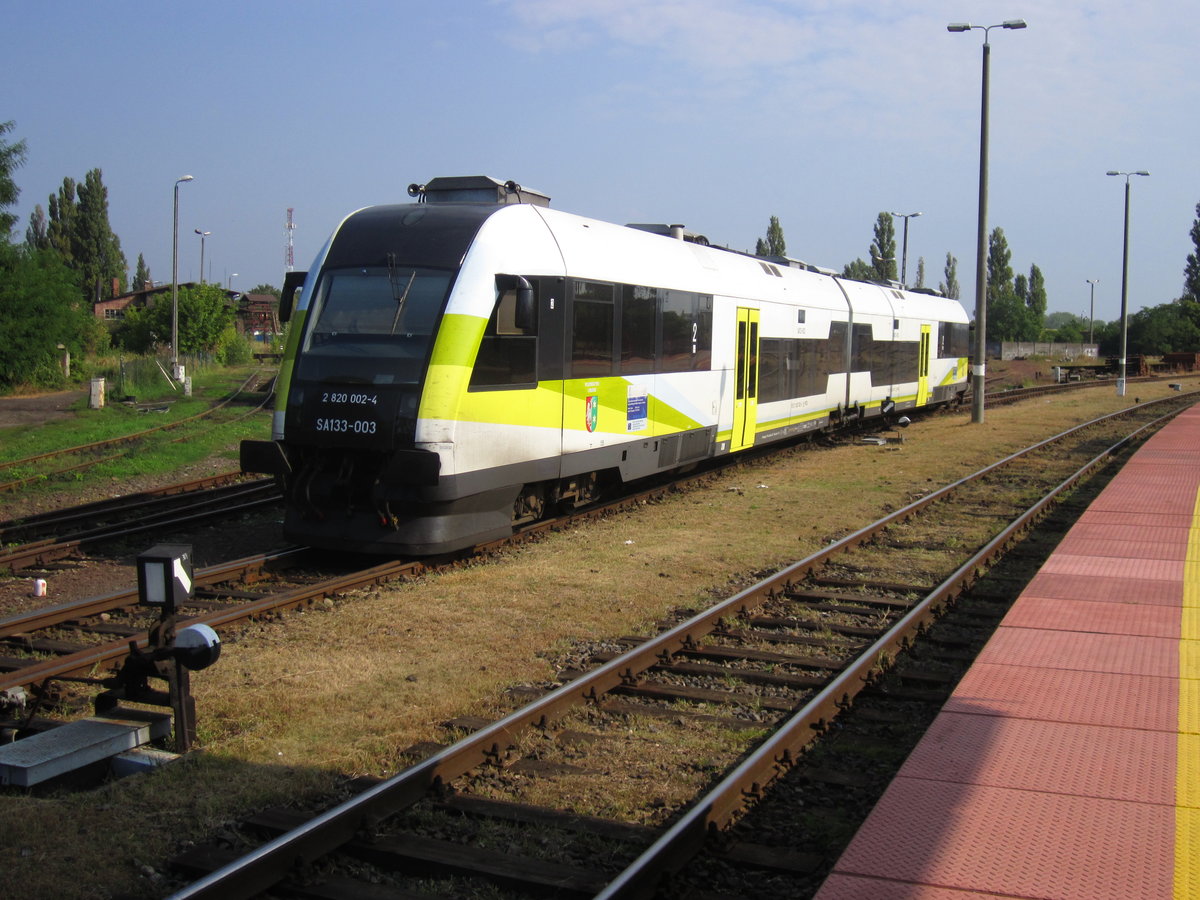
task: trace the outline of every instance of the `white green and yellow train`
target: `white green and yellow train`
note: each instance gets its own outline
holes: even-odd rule
[[[967,385],[968,317],[958,301],[845,279],[800,264],[718,249],[678,226],[620,226],[552,210],[544,195],[485,177],[441,178],[409,190],[420,202],[366,208],[346,217],[323,248],[294,302],[290,278],[280,310],[292,323],[278,383],[272,441],[247,441],[242,446],[243,469],[279,475],[287,491],[286,537],[321,547],[376,553],[431,555],[499,538],[550,511],[590,503],[610,487],[815,430],[961,399]]]

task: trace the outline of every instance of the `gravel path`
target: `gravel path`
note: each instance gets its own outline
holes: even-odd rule
[[[20,396],[0,397],[0,428],[36,425],[58,419],[64,419],[73,415],[72,406],[79,401],[87,398],[87,391],[68,391]]]

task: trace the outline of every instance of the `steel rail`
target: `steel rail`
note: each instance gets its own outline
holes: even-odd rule
[[[758,607],[830,558],[864,542],[971,481],[984,477],[1002,466],[1087,427],[1161,401],[1153,401],[1084,423],[1008,456],[968,476],[919,499],[795,563],[570,682],[331,809],[172,894],[169,900],[228,900],[253,896],[284,879],[297,863],[308,863],[334,850],[365,828],[369,829],[388,816],[416,802],[432,788],[445,783],[487,761],[500,761],[523,728],[546,725],[551,719],[582,702],[598,702],[600,697],[620,685],[636,682],[640,674],[681,650],[691,648],[726,620]],[[869,651],[865,661],[855,665],[836,690],[828,688],[818,695],[820,711],[835,710],[847,681],[876,666],[879,657]],[[912,611],[902,621],[921,621],[921,616],[933,613]],[[972,573],[979,563],[973,562],[963,569]]]
[[[871,680],[872,674],[885,668],[888,657],[902,650],[905,644],[974,581],[980,572],[1064,494],[1144,432],[1178,415],[1181,409],[1146,424],[1102,451],[1017,517],[907,613],[703,797],[618,876],[596,898],[602,900],[651,896],[664,876],[677,870],[700,851],[711,831],[726,829],[734,817],[762,794],[765,787],[784,774],[799,760],[798,754]]]
[[[146,634],[134,638],[102,644],[59,657],[43,660],[7,673],[0,673],[0,692],[91,669],[127,655],[131,639],[143,648],[148,642]],[[137,589],[127,589],[80,602],[15,615],[0,620],[0,638],[8,637],[114,609],[136,605],[138,601]],[[275,553],[246,558],[196,570],[194,576],[196,586],[208,586],[238,577],[249,571],[259,571],[269,566],[285,566],[299,563],[309,552],[307,548],[293,548]],[[237,606],[236,611],[248,610],[242,616],[247,618],[291,602],[302,602],[281,594]],[[224,610],[184,620],[181,625],[219,622],[224,625],[237,619]]]
[[[1170,397],[1106,415],[1074,427],[1016,453],[919,499],[781,571],[777,576],[781,583],[800,578],[836,554],[865,542],[889,525],[904,519],[962,486],[1022,456],[1089,426],[1126,414],[1131,410],[1179,399]],[[85,601],[0,619],[0,638],[136,603],[136,591],[129,589]],[[129,641],[121,641],[50,660],[0,676],[0,690],[26,685],[49,678],[88,669],[119,657]],[[293,598],[289,592],[239,606],[235,612],[198,617],[189,621],[226,625],[281,606],[296,605],[310,597]],[[195,573],[198,584],[212,584],[227,580],[257,561],[260,566],[267,561],[282,561],[307,551],[299,549],[275,556],[249,558],[199,570]],[[382,582],[425,568],[421,563],[388,562],[368,571],[370,575],[361,583]],[[333,580],[324,596],[354,587],[354,575]],[[301,590],[318,596],[323,588],[319,585]],[[36,671],[37,677],[22,681],[13,678]],[[716,612],[717,620],[725,613]],[[769,589],[762,596],[769,597]]]
[[[153,507],[187,495],[218,490],[236,485],[245,486],[272,481],[268,478],[256,478],[244,480],[241,471],[230,471],[224,473],[179,483],[50,511],[22,516],[0,523],[0,539],[13,540],[13,535],[31,531],[40,531],[68,527],[73,523],[108,515],[124,514],[140,509]]]
[[[252,375],[236,390],[227,397],[199,413],[143,431],[119,437],[49,452],[17,460],[0,462],[0,471],[61,456],[91,452],[134,442],[147,436],[176,428],[209,416],[232,402],[256,376]],[[117,454],[89,460],[61,469],[0,484],[0,492],[9,492],[39,480],[80,470],[122,457],[129,451],[123,451]],[[250,415],[262,408],[271,397],[268,396],[246,415]],[[237,421],[246,416],[240,416],[230,421]],[[173,443],[185,438],[177,438]]]
[[[184,510],[162,512],[139,519],[133,524],[124,523],[98,527],[63,540],[48,539],[0,550],[0,570],[7,569],[15,573],[20,569],[42,564],[72,555],[86,545],[133,535],[169,526],[178,527],[195,524],[218,517],[228,516],[279,503],[282,498],[271,483],[243,490],[238,493],[265,493],[269,495],[214,509],[201,509],[221,499],[216,497],[192,498],[195,510],[186,514]]]
[[[1094,380],[1037,385],[1029,387],[1011,388],[985,392],[985,401],[987,405],[1004,405],[1048,394],[1066,393],[1086,388],[1112,386],[1112,381],[1094,379]],[[1126,380],[1130,383],[1151,383],[1161,381],[1170,376],[1140,376]]]

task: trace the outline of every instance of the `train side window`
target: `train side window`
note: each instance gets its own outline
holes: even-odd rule
[[[873,368],[873,361],[874,341],[871,326],[866,324],[854,324],[852,332],[852,355],[849,368],[850,372],[870,372]]]
[[[712,327],[712,296],[683,291],[660,290],[662,350],[659,360],[658,372],[704,371],[711,368]]]
[[[831,322],[829,340],[826,346],[826,353],[823,364],[824,371],[828,374],[847,372],[848,368],[846,356],[846,341],[848,322]]]
[[[970,345],[971,341],[970,326],[967,324],[942,322],[939,329],[939,358],[954,358],[969,357],[971,353]],[[942,337],[945,333],[945,347],[942,346]]]
[[[526,327],[517,324],[519,289],[517,279],[501,275],[497,280],[497,300],[482,338],[468,389],[521,386],[532,387],[536,385],[536,327],[532,324]]]
[[[696,302],[693,332],[692,361],[692,369],[702,371],[711,370],[713,297],[709,295],[697,295]]]
[[[761,338],[760,389],[759,402],[767,402],[826,394],[829,375],[841,371],[844,337],[844,328],[839,331],[832,329],[829,339],[793,339]]]
[[[620,371],[621,375],[646,374],[654,372],[656,352],[656,324],[657,290],[650,287],[623,285],[621,295],[620,326]]]
[[[759,401],[765,403],[785,399],[788,395],[788,340],[763,337],[760,343],[759,378]]]
[[[614,288],[612,284],[582,281],[574,283],[572,311],[571,364],[571,378],[585,378],[609,376],[614,374],[614,319],[615,315]]]

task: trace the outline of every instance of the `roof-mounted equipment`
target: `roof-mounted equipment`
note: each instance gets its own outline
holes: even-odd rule
[[[504,205],[520,203],[546,207],[550,206],[550,197],[543,193],[523,186],[512,180],[503,182],[488,176],[458,176],[454,177],[438,177],[425,184],[410,183],[407,192],[419,202],[436,203],[474,203]]]

